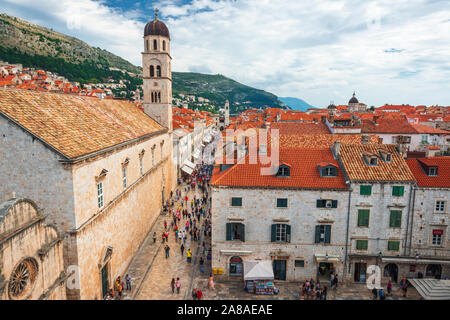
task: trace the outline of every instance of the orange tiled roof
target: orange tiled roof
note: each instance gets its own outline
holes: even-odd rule
[[[450,157],[431,157],[429,158],[420,158],[408,159],[406,160],[407,164],[412,172],[417,181],[417,184],[421,187],[450,188]],[[431,166],[438,166],[438,176],[428,176],[420,162],[426,165]]]
[[[351,145],[345,144],[341,144],[339,154],[346,173],[351,181],[415,181],[414,177],[402,156],[397,151],[395,145],[381,144]],[[368,165],[365,161],[363,157],[364,152],[376,154],[378,158],[378,164],[375,166]],[[386,150],[391,152],[392,156],[392,162],[386,162],[381,159],[379,152],[381,150]]]
[[[325,148],[329,148],[335,141],[339,141],[346,144],[361,144],[362,139],[362,135],[356,134],[310,134],[292,135],[288,135],[280,134],[279,138],[281,146],[290,147],[298,147],[306,149]],[[375,135],[369,135],[370,137],[369,143],[374,144],[378,144],[378,137]]]
[[[275,174],[271,175],[261,175],[260,169],[265,167],[269,168],[270,165],[252,164],[248,164],[248,156],[242,158],[239,162],[221,173],[219,167],[214,168],[211,184],[215,186],[256,187],[289,188],[324,189],[348,189],[343,175],[339,165],[333,157],[330,149],[304,150],[300,148],[280,148],[279,159],[281,163],[290,164],[290,177],[277,177]],[[321,177],[317,166],[322,162],[327,162],[334,163],[338,168],[338,177]]]
[[[282,123],[278,122],[272,122],[269,127],[273,129],[278,129],[280,134],[327,134],[331,133],[326,125],[322,122],[318,123],[301,123],[291,122],[293,123],[285,122]]]
[[[133,105],[127,101],[97,99],[81,96],[47,93],[40,93],[36,91],[14,90],[0,90],[0,112],[13,120],[50,145],[71,159],[97,151],[140,137],[163,130],[164,128]]]

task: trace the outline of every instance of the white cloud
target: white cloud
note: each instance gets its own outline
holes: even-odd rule
[[[172,43],[173,70],[178,71],[203,70],[223,74],[243,83],[273,92],[278,95],[299,97],[314,105],[325,106],[333,99],[337,104],[346,103],[352,92],[356,90],[358,98],[369,105],[378,105],[386,103],[437,104],[448,104],[450,96],[450,19],[450,8],[446,1],[404,0],[395,1],[333,0],[307,1],[287,0],[253,0],[243,1],[221,0],[194,0],[187,4],[180,1],[161,0],[151,6],[160,8],[161,18],[169,27]],[[92,45],[104,48],[125,58],[138,65],[141,61],[143,23],[136,18],[146,15],[149,20],[152,13],[148,7],[142,12],[138,7],[128,11],[113,10],[100,1],[88,0],[71,1],[63,0],[48,0],[44,5],[35,3],[31,0],[9,0],[9,9],[18,11],[11,13],[32,21],[39,21],[44,13],[53,19],[46,21],[46,26],[51,26],[56,30],[76,36]],[[78,23],[71,31],[67,27],[67,16]],[[21,6],[28,8],[28,16],[19,13]],[[0,0],[2,7],[6,0]]]

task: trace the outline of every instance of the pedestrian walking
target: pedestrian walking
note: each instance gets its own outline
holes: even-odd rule
[[[380,288],[378,293],[380,300],[385,300],[385,296],[382,288]]]
[[[373,288],[372,291],[372,296],[373,300],[377,300],[378,292],[376,288]]]
[[[204,273],[204,262],[203,257],[200,257],[199,265],[200,267],[200,272],[203,273]]]
[[[208,288],[211,290],[215,290],[214,285],[213,275],[211,273],[208,281]]]
[[[197,293],[197,300],[201,300],[203,296],[203,293],[200,288],[199,290],[198,288]]]
[[[179,279],[177,276],[176,286],[177,290],[177,294],[181,293],[180,292],[181,284]]]
[[[165,254],[166,259],[169,258],[170,248],[167,244],[165,247],[165,253],[166,255]]]
[[[126,290],[131,290],[131,278],[128,273],[127,275],[126,273],[125,281],[126,279]]]
[[[184,248],[185,248],[183,243],[182,243],[180,248],[181,252],[182,257],[184,253]]]
[[[387,285],[387,295],[390,296],[392,295],[391,290],[392,292],[392,282],[390,278]]]
[[[326,300],[327,294],[327,287],[326,284],[323,288],[322,295],[322,300]]]
[[[334,290],[337,290],[338,284],[338,274],[336,274],[334,278]]]
[[[175,290],[175,284],[176,286],[175,280],[173,277],[171,281],[171,286],[172,294],[174,294]]]
[[[193,300],[196,300],[197,298],[197,289],[195,288],[193,288],[191,293]]]

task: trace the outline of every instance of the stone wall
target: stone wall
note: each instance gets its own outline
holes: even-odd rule
[[[312,278],[316,279],[318,264],[314,255],[323,255],[336,256],[339,261],[333,262],[333,266],[338,274],[342,274],[344,252],[348,198],[348,191],[318,190],[298,190],[239,188],[213,187],[212,196],[212,222],[213,226],[212,239],[212,267],[223,268],[222,279],[229,279],[229,259],[233,256],[239,256],[244,260],[250,260],[261,259],[265,260],[280,259],[287,259],[286,268],[286,280],[300,281]],[[279,243],[271,242],[271,225],[276,223],[286,223],[291,225],[291,243]],[[226,241],[226,223],[240,220],[245,224],[245,242],[237,241]],[[331,239],[330,244],[315,244],[315,226],[322,224],[331,225]],[[316,208],[316,199],[329,199],[338,200],[337,208]],[[288,198],[288,208],[276,208],[277,198]],[[238,208],[231,206],[231,197],[242,197],[242,207]],[[295,260],[304,260],[304,267],[295,267]],[[221,250],[230,250],[235,252],[231,253]]]
[[[65,299],[66,295],[64,273],[62,242],[55,228],[45,225],[44,217],[32,201],[21,199],[12,199],[0,206],[0,300],[33,299]],[[23,265],[27,268],[30,276],[23,291],[14,291],[12,277]]]

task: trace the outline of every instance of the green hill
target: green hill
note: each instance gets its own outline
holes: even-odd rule
[[[134,65],[127,61],[103,49],[92,47],[80,40],[8,15],[0,12],[0,60],[6,61],[10,63],[20,63],[24,66],[38,68],[57,73],[72,81],[80,82],[82,84],[104,82],[111,79],[117,80],[128,80],[127,87],[128,92],[135,90],[138,85],[142,84],[141,76],[142,68]],[[226,100],[230,100],[230,108],[232,113],[250,108],[257,108],[267,106],[275,107],[283,105],[276,96],[270,93],[247,86],[221,75],[210,75],[195,73],[173,72],[173,92],[175,96],[180,93],[201,96],[210,100],[212,105],[223,106]],[[130,98],[131,94],[126,95]]]

